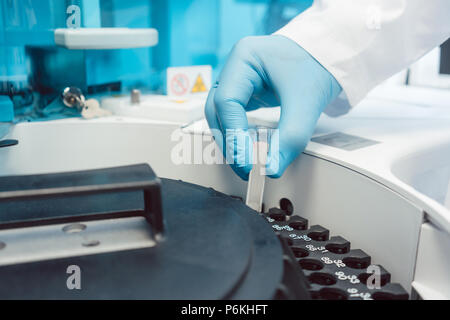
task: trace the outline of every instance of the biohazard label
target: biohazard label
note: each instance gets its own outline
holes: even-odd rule
[[[167,95],[178,98],[187,98],[191,96],[206,96],[211,88],[212,78],[212,66],[191,66],[189,67],[173,67],[167,69]]]
[[[203,92],[203,93],[208,91],[208,90],[205,85],[203,80],[201,74],[199,74],[193,87],[191,93],[199,93]]]

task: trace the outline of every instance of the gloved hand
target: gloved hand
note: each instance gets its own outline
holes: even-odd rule
[[[240,40],[233,49],[216,85],[211,89],[205,108],[205,115],[216,142],[224,154],[232,168],[243,180],[247,180],[252,167],[253,151],[253,144],[249,133],[246,112],[263,107],[281,106],[281,114],[277,132],[272,136],[266,169],[267,175],[273,178],[280,178],[287,168],[305,148],[311,137],[319,117],[327,105],[339,95],[342,89],[333,76],[319,63],[294,41],[279,35],[248,37]]]

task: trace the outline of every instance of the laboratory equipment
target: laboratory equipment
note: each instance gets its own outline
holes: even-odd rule
[[[329,232],[320,226],[308,227],[308,221],[295,216],[286,221],[287,213],[280,209],[271,209],[265,218],[239,200],[210,189],[178,181],[158,178],[147,164],[131,166],[78,172],[24,176],[0,177],[0,208],[2,212],[0,220],[0,279],[3,284],[0,289],[0,298],[8,299],[308,299],[312,296],[317,299],[369,299],[408,299],[408,294],[399,284],[390,284],[390,274],[383,269],[380,287],[369,290],[365,287],[365,280],[369,275],[363,270],[370,265],[370,256],[359,250],[350,250],[350,243],[342,238],[328,238]],[[303,247],[310,248],[319,244],[330,251],[326,256],[336,260],[337,266],[324,266],[330,263],[319,254],[309,253]],[[341,278],[344,272],[357,271],[350,284],[338,284],[334,273]],[[83,270],[77,283],[66,279],[71,270]],[[279,230],[280,243],[272,229]],[[299,266],[308,271],[306,279]],[[270,226],[265,219],[275,223]]]
[[[284,0],[278,1],[228,0],[216,1],[194,0],[185,1],[171,0],[138,0],[127,2],[116,0],[44,0],[40,1],[3,1],[0,5],[0,121],[52,120],[43,110],[49,106],[64,88],[71,86],[79,87],[86,96],[108,94],[127,94],[137,88],[144,95],[148,93],[164,94],[166,90],[165,77],[167,67],[210,65],[214,68],[213,79],[217,75],[233,44],[241,38],[248,35],[270,34],[288,20],[311,5],[312,0]],[[73,113],[61,114],[60,118],[73,117]],[[232,22],[241,20],[239,26]]]
[[[449,92],[440,90],[400,86],[377,88],[352,114],[336,119],[321,117],[313,139],[302,156],[294,162],[283,177],[277,180],[267,179],[263,201],[265,213],[275,218],[286,214],[269,208],[295,213],[284,222],[288,225],[301,217],[308,220],[311,225],[320,225],[331,230],[330,236],[339,236],[352,243],[352,248],[360,248],[371,258],[371,262],[381,266],[391,274],[391,282],[400,284],[412,298],[437,299],[449,299],[448,282],[450,214],[447,205],[448,181],[447,146],[450,139],[449,118],[444,111],[448,108]],[[114,116],[109,118],[86,121],[78,119],[69,119],[52,122],[22,123],[14,126],[5,138],[17,140],[20,144],[0,149],[0,176],[7,176],[97,169],[148,162],[160,177],[184,181],[216,190],[231,197],[246,198],[247,183],[239,179],[226,164],[176,163],[172,161],[173,152],[180,142],[172,139],[173,132],[182,130],[191,143],[187,155],[196,147],[195,140],[205,146],[213,143],[205,120],[183,125],[140,118]],[[273,127],[278,116],[276,109],[263,109],[249,114],[250,123]],[[356,271],[343,275],[359,277],[360,268]],[[318,237],[316,241],[328,241],[326,237]],[[339,280],[339,273],[337,285],[349,280]],[[275,223],[282,229],[285,224]],[[303,249],[310,251],[305,242]],[[208,212],[214,216],[215,208]],[[320,227],[319,234],[326,235]],[[297,224],[306,224],[300,219]]]
[[[159,47],[130,49],[126,38],[122,39],[123,50],[109,49],[111,42],[102,42],[103,49],[93,50],[96,32],[75,34],[66,28],[67,10],[66,1],[40,1],[32,2],[2,2],[0,32],[1,83],[1,120],[12,121],[16,110],[36,103],[38,108],[45,108],[68,87],[78,87],[73,103],[85,95],[101,94],[102,107],[114,112],[113,116],[88,120],[75,118],[46,122],[20,122],[1,129],[0,156],[0,207],[9,212],[0,223],[0,278],[7,283],[0,295],[5,298],[35,298],[37,293],[45,297],[78,298],[76,288],[67,288],[67,266],[82,265],[90,282],[99,284],[98,291],[88,287],[83,298],[186,298],[197,299],[214,298],[415,299],[450,299],[448,266],[450,262],[449,164],[450,120],[448,113],[449,91],[405,86],[379,87],[350,114],[337,119],[322,116],[309,146],[279,180],[266,179],[260,213],[244,205],[248,184],[236,177],[226,164],[205,161],[194,151],[199,147],[204,157],[215,143],[200,110],[205,100],[179,100],[159,95],[149,97],[148,88],[160,88],[159,72],[170,66],[209,64],[217,69],[230,47],[253,22],[228,34],[219,26],[234,18],[233,13],[251,13],[258,17],[266,15],[265,1],[153,1],[154,7],[147,1],[78,1],[82,15],[81,26],[87,28],[138,28],[155,35],[154,26],[160,31]],[[159,184],[163,211],[159,212],[166,221],[163,229],[160,218],[142,218],[144,186]],[[143,287],[144,279],[154,280],[156,275],[147,271],[149,256],[192,263],[198,270],[168,264],[163,274],[167,282],[156,282],[153,288]],[[250,125],[275,128],[280,115],[278,107],[249,113]],[[94,279],[104,262],[125,261],[122,257],[132,255],[139,261],[134,264],[113,263],[114,268]],[[281,10],[291,1],[271,1],[271,8],[284,19],[298,11]],[[366,289],[372,271],[379,272],[380,289]],[[63,264],[63,273],[33,275]],[[23,279],[34,285],[39,291],[20,291]],[[86,50],[70,49],[76,46],[74,35],[81,35]],[[181,163],[173,160],[180,150],[178,137],[184,140]],[[202,8],[211,13],[209,18],[196,24],[194,18],[202,16]],[[37,25],[29,26],[29,16],[21,17],[25,12],[35,13]],[[46,191],[29,185],[31,181],[46,181]],[[104,290],[109,285],[117,285],[131,290]],[[234,287],[247,266],[245,281]],[[211,30],[206,38],[197,36],[201,30]],[[152,44],[137,39],[136,46]],[[176,290],[187,286],[196,288],[190,291]],[[193,221],[183,214],[187,210],[192,213]],[[55,197],[39,197],[51,191]],[[110,279],[123,279],[118,284]]]
[[[150,3],[146,1],[135,1],[131,4],[117,1],[76,1],[47,0],[43,1],[1,1],[0,6],[0,94],[10,97],[10,105],[1,104],[0,121],[13,121],[15,114],[24,117],[17,117],[16,121],[45,118],[44,110],[55,100],[66,87],[77,87],[87,95],[100,94],[113,91],[117,92],[142,87],[150,88],[153,71],[151,64],[151,47],[158,44],[158,31],[150,26]]]
[[[177,98],[164,95],[147,94],[139,96],[139,102],[133,95],[111,96],[105,97],[101,99],[101,107],[111,112],[116,115],[150,119],[148,120],[163,121],[177,123],[182,125],[194,122],[203,118],[204,108],[204,98],[200,97]]]

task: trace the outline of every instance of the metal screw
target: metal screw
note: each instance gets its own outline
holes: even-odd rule
[[[72,225],[68,225],[64,227],[63,227],[62,231],[68,234],[80,233],[80,232],[84,231],[87,227],[86,225],[82,224],[70,224]]]
[[[141,99],[141,94],[140,90],[136,89],[133,89],[131,92],[131,103],[134,104],[139,104]]]
[[[85,98],[80,89],[75,87],[69,87],[65,88],[62,94],[62,98],[63,102],[67,107],[72,108],[76,108],[80,110],[84,108],[85,102]]]

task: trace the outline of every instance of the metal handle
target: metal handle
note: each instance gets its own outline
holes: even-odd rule
[[[159,179],[147,163],[131,166],[76,172],[38,175],[22,176],[0,177],[0,203],[33,200],[38,199],[67,197],[81,195],[89,195],[142,190],[144,198],[144,210],[133,210],[122,212],[92,213],[86,213],[70,215],[65,215],[58,212],[50,212],[40,216],[15,217],[3,214],[0,205],[0,230],[18,228],[85,221],[89,221],[139,216],[145,217],[148,222],[155,237],[162,236],[164,229],[160,184]]]

